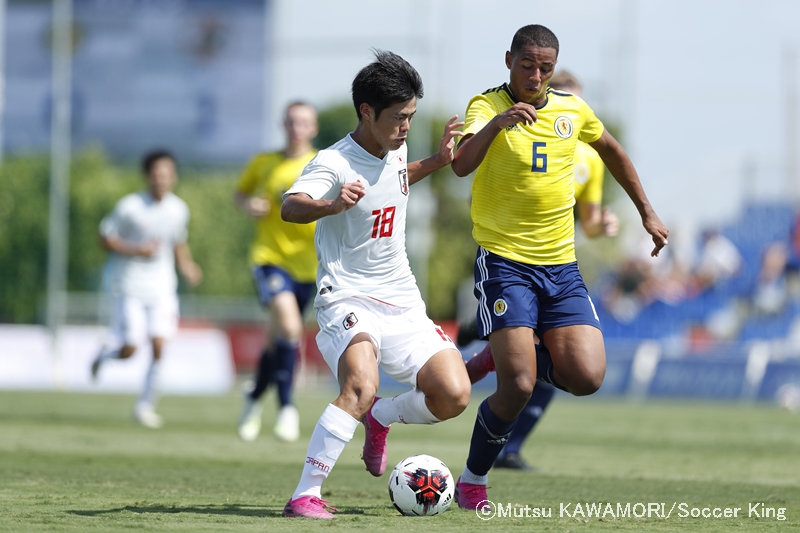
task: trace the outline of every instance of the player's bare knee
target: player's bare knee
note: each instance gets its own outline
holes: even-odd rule
[[[289,343],[299,343],[302,337],[303,330],[302,327],[302,323],[296,323],[281,323],[278,333],[276,336]]]
[[[423,390],[429,407],[433,415],[440,420],[445,420],[456,417],[464,411],[469,403],[471,389],[471,385],[467,379],[455,379],[445,382],[440,382],[434,387],[429,387],[429,390]]]
[[[570,391],[573,395],[580,396],[584,396],[593,394],[598,391],[602,384],[604,379],[605,367],[601,369],[594,369],[586,372],[570,387]]]
[[[536,382],[534,376],[527,374],[516,376],[510,383],[507,389],[509,393],[516,397],[519,397],[522,402],[527,402],[531,395]]]
[[[342,386],[340,394],[335,403],[341,406],[347,406],[349,411],[356,414],[355,418],[361,418],[370,408],[377,393],[377,387],[367,380],[361,380],[354,378],[346,381]]]
[[[441,420],[446,420],[458,416],[465,410],[469,403],[470,399],[471,385],[467,382],[466,385],[459,384],[450,388],[447,392],[445,401],[440,403],[444,408],[441,413],[433,413]]]
[[[498,394],[502,399],[503,403],[513,410],[521,410],[528,401],[532,393],[536,381],[530,376],[521,375],[507,382],[503,383],[498,388]]]
[[[136,346],[126,345],[121,348],[119,352],[118,359],[125,359],[129,358],[134,354],[136,350]]]

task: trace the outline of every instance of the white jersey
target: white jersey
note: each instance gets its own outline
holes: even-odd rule
[[[148,191],[126,195],[116,205],[114,209],[100,224],[100,234],[106,237],[116,237],[128,242],[140,244],[155,242],[159,244],[158,249],[151,257],[133,256],[112,253],[108,265],[108,280],[112,293],[130,295],[146,300],[152,300],[170,293],[175,293],[177,289],[177,278],[175,270],[174,250],[175,246],[186,242],[189,210],[184,201],[171,193],[165,194],[161,201],[156,201]]]
[[[421,296],[407,258],[405,243],[406,215],[409,189],[407,173],[407,149],[405,145],[379,159],[367,152],[348,135],[329,148],[321,151],[308,164],[301,175],[284,197],[296,193],[306,193],[313,199],[335,200],[344,183],[360,181],[365,188],[365,196],[352,208],[336,215],[324,217],[317,221],[315,241],[318,260],[316,308],[349,297],[367,297],[400,307],[412,307],[421,303]]]

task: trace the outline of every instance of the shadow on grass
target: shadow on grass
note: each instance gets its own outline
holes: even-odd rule
[[[99,516],[117,514],[126,511],[139,514],[168,514],[189,513],[213,515],[228,515],[262,517],[274,517],[281,516],[282,509],[237,505],[194,505],[188,506],[166,505],[130,505],[119,508],[95,510],[69,510],[68,513],[80,516]]]
[[[99,516],[117,514],[126,511],[139,514],[167,514],[190,513],[212,515],[228,515],[258,517],[282,517],[283,508],[258,507],[232,504],[234,505],[197,505],[191,506],[159,505],[129,505],[121,508],[94,510],[69,510],[68,513],[79,516]],[[360,508],[348,507],[350,508],[339,508],[337,515],[356,515],[377,516],[381,513],[372,513]]]

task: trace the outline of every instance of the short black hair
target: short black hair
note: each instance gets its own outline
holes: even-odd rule
[[[525,46],[531,45],[543,48],[550,48],[555,49],[558,58],[559,47],[559,43],[557,38],[553,32],[544,26],[534,24],[525,26],[519,29],[515,34],[512,40],[510,51],[513,56]]]
[[[420,100],[424,95],[422,79],[418,72],[408,62],[398,55],[388,51],[374,50],[375,61],[362,69],[356,76],[352,84],[352,96],[359,122],[361,118],[360,105],[365,102],[376,110],[376,120],[383,110],[395,104],[408,101],[415,97]]]
[[[173,161],[173,163],[177,163],[175,158],[171,152],[165,149],[156,149],[151,151],[150,151],[143,156],[141,163],[142,169],[145,175],[149,175],[151,169],[156,161],[163,158],[167,158]]]

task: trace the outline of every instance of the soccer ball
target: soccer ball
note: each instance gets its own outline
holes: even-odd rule
[[[440,460],[431,456],[422,454],[409,457],[399,462],[392,472],[389,478],[389,492],[390,498],[395,507],[403,516],[430,516],[442,513],[447,509],[453,500],[455,483],[447,466]]]

